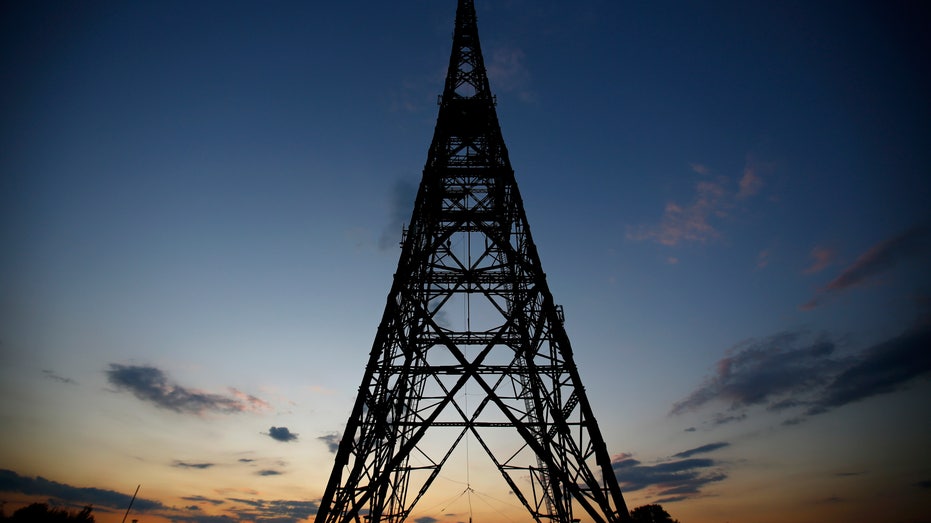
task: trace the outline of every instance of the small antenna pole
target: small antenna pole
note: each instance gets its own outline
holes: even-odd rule
[[[141,486],[141,484],[139,484],[133,495],[129,505],[121,523],[125,523],[127,517],[135,500],[139,490]]]

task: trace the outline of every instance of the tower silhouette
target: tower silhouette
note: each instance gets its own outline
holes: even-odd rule
[[[335,463],[316,517],[316,523],[404,522],[461,442],[475,440],[494,464],[510,490],[536,521],[567,523],[575,521],[616,522],[630,519],[603,439],[581,381],[563,323],[562,309],[554,303],[532,237],[499,125],[481,52],[473,0],[459,0],[450,61],[434,134],[408,229],[403,233],[399,263],[357,397],[336,454]],[[511,438],[498,437],[504,430]]]

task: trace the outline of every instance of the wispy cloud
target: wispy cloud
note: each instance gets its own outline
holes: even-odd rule
[[[293,500],[272,500],[228,498],[225,502],[229,504],[225,513],[218,515],[208,515],[196,506],[185,507],[181,509],[175,508],[161,511],[157,514],[177,523],[227,523],[235,521],[253,521],[259,523],[297,523],[308,520],[317,510],[317,504],[311,501]]]
[[[277,470],[271,469],[258,470],[257,475],[262,476],[274,476],[281,475],[284,473],[282,472]]]
[[[298,434],[290,432],[290,430],[286,427],[279,427],[271,426],[267,435],[274,439],[283,442],[287,442],[294,441],[298,439]]]
[[[388,88],[386,93],[389,101],[389,110],[393,112],[414,113],[420,113],[427,110],[435,111],[436,103],[436,94],[437,82],[442,90],[442,79],[445,75],[445,70],[440,75],[440,79],[436,80],[430,76],[413,79],[409,78]]]
[[[330,396],[335,394],[335,390],[331,389],[318,385],[312,385],[306,388],[312,393],[323,395]]]
[[[199,496],[192,496],[182,497],[181,499],[198,503],[208,503],[214,505],[219,505],[224,503],[224,501],[219,499],[214,499],[197,495]]]
[[[931,325],[926,325],[868,348],[850,365],[837,375],[819,395],[808,410],[808,414],[817,414],[880,394],[890,393],[899,390],[916,378],[931,372]]]
[[[756,269],[763,269],[768,266],[772,253],[772,249],[764,249],[758,253],[757,260]]]
[[[718,228],[719,224],[727,218],[740,201],[748,199],[760,193],[764,184],[762,173],[771,170],[774,166],[757,161],[749,154],[742,174],[736,181],[737,189],[733,190],[734,181],[725,176],[709,176],[712,170],[704,164],[689,163],[691,170],[701,175],[701,179],[695,183],[693,197],[687,205],[672,201],[666,203],[663,214],[659,224],[628,227],[626,238],[639,241],[648,240],[669,246],[675,246],[681,243],[690,242],[704,243],[722,236]]]
[[[826,372],[837,368],[838,363],[828,358],[834,351],[834,343],[822,337],[813,341],[802,340],[801,332],[786,332],[761,340],[748,340],[730,349],[729,355],[718,361],[716,373],[687,397],[673,406],[671,413],[676,414],[697,408],[713,400],[729,402],[731,411],[744,407],[764,403],[774,403],[787,395],[810,389],[818,384]]]
[[[178,468],[197,469],[202,470],[210,468],[216,465],[213,463],[191,463],[177,460],[173,462],[172,466]]]
[[[811,300],[800,306],[801,310],[809,310],[818,307],[827,298],[851,288],[871,283],[877,277],[893,268],[902,261],[923,255],[928,249],[929,229],[924,226],[917,226],[873,246],[865,252],[851,265],[845,269],[833,280],[821,289]]]
[[[931,325],[921,325],[898,336],[874,345],[851,357],[835,357],[835,344],[824,335],[811,340],[799,332],[787,332],[760,340],[750,340],[737,345],[717,365],[717,371],[687,397],[673,405],[670,414],[674,415],[696,410],[711,403],[725,403],[728,411],[714,415],[711,423],[718,424],[739,421],[747,416],[746,409],[757,405],[771,412],[790,412],[795,414],[785,424],[798,424],[806,418],[878,395],[902,390],[918,377],[931,374]]]
[[[79,487],[49,480],[40,476],[34,477],[22,476],[12,470],[0,469],[0,492],[23,494],[31,496],[39,496],[65,504],[91,505],[116,509],[125,509],[129,504],[132,496],[111,490],[90,487]],[[163,504],[158,501],[137,497],[133,505],[134,510],[145,512],[163,508]]]
[[[812,274],[820,272],[830,266],[834,261],[836,257],[836,251],[831,248],[820,246],[815,246],[811,251],[810,255],[813,263],[804,270],[804,274]]]
[[[402,228],[410,220],[418,189],[417,184],[405,179],[396,179],[392,185],[388,197],[388,206],[389,214],[388,221],[383,228],[378,241],[378,247],[382,250],[396,249],[401,239]]]
[[[646,465],[635,459],[629,454],[623,454],[612,459],[612,467],[623,490],[631,492],[650,488],[658,498],[654,502],[670,502],[682,500],[700,493],[701,489],[708,484],[720,481],[727,477],[719,461],[709,458],[682,458],[683,454],[690,457],[688,450],[654,464]],[[728,444],[719,443],[717,449]]]
[[[47,378],[61,383],[73,385],[77,384],[77,382],[71,378],[63,377],[50,370],[45,370],[45,369],[41,371],[45,376]]]
[[[835,474],[835,476],[840,477],[851,477],[860,476],[864,474],[865,473],[861,471],[858,471],[854,472],[839,472]]]
[[[733,414],[719,413],[715,414],[710,423],[715,426],[741,421],[747,418],[747,414],[745,412],[737,414]]]
[[[486,64],[486,72],[494,90],[498,92],[515,92],[522,101],[529,102],[534,100],[535,96],[530,89],[531,81],[531,74],[525,63],[526,55],[522,49],[510,46],[504,46],[491,49],[490,58]]]
[[[650,240],[668,246],[674,246],[684,242],[706,242],[721,235],[711,221],[725,216],[729,198],[724,179],[719,178],[715,180],[702,180],[696,183],[694,196],[691,202],[684,206],[674,202],[668,202],[665,207],[662,219],[658,225],[629,228],[627,232],[628,239],[638,240]]]
[[[170,382],[166,374],[160,369],[150,366],[140,366],[111,364],[106,372],[109,382],[119,390],[129,391],[139,399],[178,413],[201,414],[208,412],[223,413],[254,412],[268,410],[270,405],[257,397],[245,394],[231,387],[227,395],[209,393],[181,386]]]
[[[677,453],[672,456],[675,458],[687,458],[699,454],[708,453],[728,446],[731,444],[726,442],[717,442],[704,445],[691,449]]]
[[[242,506],[236,507],[232,510],[240,520],[279,522],[291,522],[304,521],[317,512],[317,503],[310,501],[251,499],[237,498],[228,498],[228,501]]]
[[[328,448],[331,453],[335,453],[338,449],[341,438],[340,434],[336,433],[332,433],[322,436],[318,437],[317,439],[322,441],[326,444]]]
[[[748,158],[742,175],[738,183],[737,199],[746,199],[759,193],[763,185],[763,181],[759,173],[761,168],[760,166]]]

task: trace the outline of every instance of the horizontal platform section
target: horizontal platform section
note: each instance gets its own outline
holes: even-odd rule
[[[496,374],[519,375],[542,374],[550,376],[556,374],[568,372],[567,368],[562,365],[534,365],[532,374],[527,366],[479,365],[470,370],[475,373],[485,375]],[[377,366],[378,371],[384,373],[418,375],[461,375],[466,373],[464,365],[446,365],[412,366],[392,365],[390,366]]]

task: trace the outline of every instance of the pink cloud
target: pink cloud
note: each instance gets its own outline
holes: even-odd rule
[[[526,55],[522,49],[513,47],[502,47],[494,49],[491,53],[490,60],[486,65],[487,76],[496,90],[510,92],[517,92],[522,101],[530,101],[534,98],[529,88],[531,81],[531,74],[525,63]]]
[[[248,412],[261,412],[271,410],[271,405],[267,402],[255,396],[247,394],[234,388],[229,388],[230,396],[240,401],[240,406],[239,411]]]
[[[770,169],[772,165],[756,163],[749,155],[742,177],[737,181],[738,187],[736,192],[728,187],[733,181],[723,176],[718,176],[711,179],[703,179],[696,183],[692,203],[685,205],[671,201],[666,203],[660,223],[656,225],[643,225],[636,227],[628,227],[627,238],[634,240],[651,240],[667,246],[675,246],[683,242],[706,242],[721,236],[714,222],[727,218],[738,200],[748,198],[760,192],[763,186],[763,181],[759,174],[760,170]],[[689,163],[694,172],[707,176],[712,171],[703,164]]]
[[[766,267],[769,263],[771,255],[771,249],[764,249],[758,254],[757,261],[757,269],[762,269]]]
[[[928,242],[929,232],[928,228],[920,226],[908,230],[874,245],[865,252],[851,265],[842,271],[839,275],[820,290],[812,299],[800,306],[800,310],[811,310],[821,305],[826,298],[851,288],[871,283],[877,276],[890,270],[903,260],[921,255],[926,251]]]
[[[813,274],[822,271],[833,263],[836,257],[836,253],[834,249],[820,246],[815,246],[812,250],[810,254],[813,260],[812,264],[804,270],[804,274]]]
[[[715,181],[701,181],[696,184],[694,200],[687,206],[682,206],[674,202],[668,202],[665,207],[663,217],[657,226],[644,226],[628,231],[628,238],[638,240],[652,240],[667,246],[674,246],[684,241],[704,242],[721,236],[709,220],[726,216],[726,208],[729,204],[724,184],[725,180],[721,179]]]
[[[774,166],[770,163],[762,163],[756,160],[752,154],[748,153],[743,173],[738,183],[739,188],[736,199],[745,199],[754,196],[760,192],[764,184],[762,175],[773,170]]]
[[[331,389],[318,385],[312,385],[308,387],[309,391],[315,394],[330,396],[335,394],[335,390]]]

